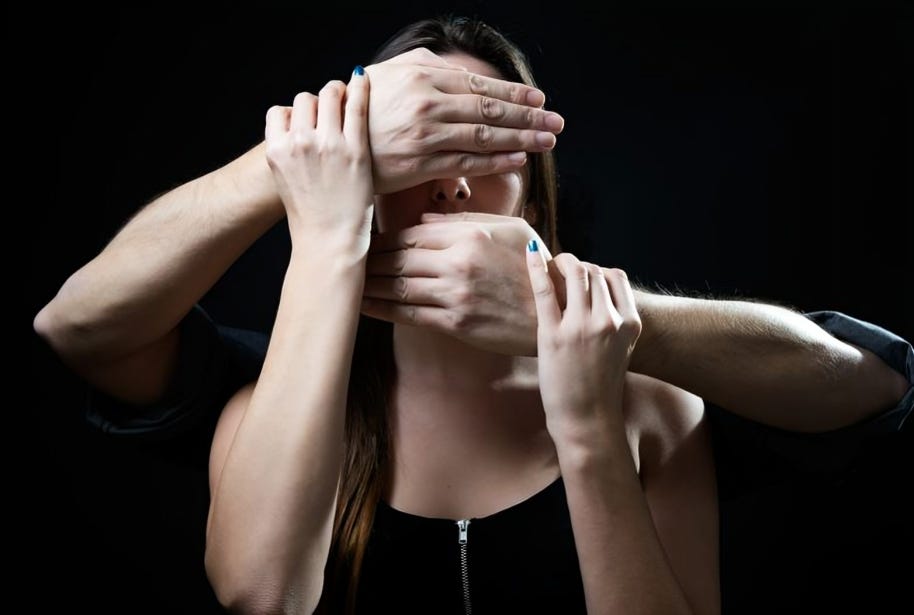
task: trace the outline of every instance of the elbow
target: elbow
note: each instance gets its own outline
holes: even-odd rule
[[[62,345],[61,339],[63,336],[59,325],[58,320],[55,316],[54,304],[53,299],[37,313],[33,320],[33,329],[37,335],[45,341],[54,351],[59,353]]]
[[[207,577],[219,603],[229,613],[244,615],[293,615],[312,614],[316,609],[321,594],[304,591],[300,591],[290,583],[280,580],[278,576],[264,575],[263,570],[254,566],[235,567],[225,565],[226,557],[215,558],[207,548],[205,563]]]

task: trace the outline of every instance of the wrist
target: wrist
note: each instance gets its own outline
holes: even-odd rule
[[[366,260],[370,243],[370,215],[369,213],[367,228],[364,224],[359,228],[356,224],[351,227],[346,226],[322,227],[290,224],[290,235],[293,254],[307,254],[309,258],[324,258],[331,262],[337,262],[345,267],[352,265],[364,265]]]
[[[547,429],[560,457],[579,462],[595,457],[600,457],[611,453],[627,443],[624,421],[621,410],[613,410],[596,412],[588,418],[551,418],[547,415]]]
[[[245,205],[249,216],[262,219],[272,225],[276,223],[286,215],[265,155],[265,143],[262,142],[210,174],[213,186],[221,200],[230,202],[237,201]]]
[[[665,334],[663,326],[670,316],[669,311],[672,303],[679,298],[633,289],[636,305],[642,324],[642,330],[640,335],[631,355],[629,369],[633,371],[648,374],[652,373],[650,365],[663,356],[663,338]]]

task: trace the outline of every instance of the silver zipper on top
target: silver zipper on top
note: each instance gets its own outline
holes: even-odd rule
[[[462,583],[462,592],[465,610],[466,615],[471,615],[472,609],[468,573],[468,557],[467,553],[468,543],[468,528],[470,523],[470,519],[457,520],[458,532],[458,538],[460,565],[460,571]]]

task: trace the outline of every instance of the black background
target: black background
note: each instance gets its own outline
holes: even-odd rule
[[[54,11],[21,24],[31,32],[13,58],[36,101],[18,118],[42,153],[35,208],[42,235],[32,245],[29,309],[34,315],[73,271],[96,254],[131,214],[153,197],[238,156],[262,137],[264,111],[272,104],[288,104],[299,90],[317,91],[330,78],[344,78],[404,23],[447,10],[484,17],[527,50],[549,107],[563,114],[567,123],[556,150],[563,187],[559,235],[566,249],[587,260],[622,267],[641,283],[719,296],[753,297],[805,310],[840,310],[914,339],[911,238],[914,203],[914,35],[912,10],[904,3],[708,3],[609,5],[595,11],[573,4],[400,2],[389,6],[344,4],[214,10],[156,9]],[[35,337],[29,354],[39,386],[30,494],[40,529],[25,568],[48,584],[44,599],[106,612],[207,612],[214,606],[202,570],[203,525],[206,511],[205,442],[170,446],[108,441],[82,427],[79,416],[83,390]],[[744,613],[804,604],[884,606],[910,598],[892,561],[910,545],[911,512],[900,481],[910,481],[910,446],[894,439],[836,487],[802,486],[783,492],[761,487],[734,507],[744,549],[726,563],[726,602]],[[289,244],[281,224],[239,261],[202,302],[224,324],[269,330]],[[15,37],[20,24],[12,18],[8,33]]]

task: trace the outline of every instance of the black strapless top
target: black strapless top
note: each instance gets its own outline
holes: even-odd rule
[[[517,613],[585,613],[584,592],[563,482],[560,477],[546,488],[520,503],[486,517],[470,519],[462,531],[457,520],[421,517],[394,509],[383,501],[379,503],[363,566],[357,604],[358,613],[467,614],[467,600],[474,615]]]

